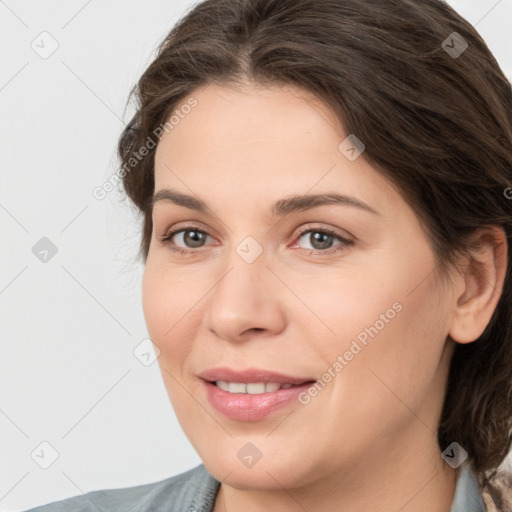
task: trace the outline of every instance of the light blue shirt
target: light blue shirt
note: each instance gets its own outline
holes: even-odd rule
[[[91,492],[31,509],[24,512],[212,512],[220,483],[210,475],[203,464],[195,468],[175,476],[156,482],[133,487],[101,490]],[[483,501],[476,476],[466,461],[459,467],[454,498],[450,512],[487,512]]]
[[[450,512],[486,512],[486,508],[483,500],[476,475],[472,470],[468,462],[466,460],[459,468],[455,493]]]

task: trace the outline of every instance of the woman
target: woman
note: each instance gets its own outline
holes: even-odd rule
[[[512,419],[512,289],[510,240],[512,232],[512,88],[477,31],[441,0],[208,0],[197,4],[171,31],[136,87],[137,113],[119,140],[120,177],[128,196],[142,213],[143,303],[148,330],[158,350],[163,379],[181,426],[205,464],[183,474],[143,486],[92,492],[32,510],[321,511],[378,511],[453,512],[511,510],[510,474],[497,472],[510,450]]]

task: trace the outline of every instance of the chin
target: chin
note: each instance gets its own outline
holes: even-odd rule
[[[279,456],[265,462],[263,457],[251,467],[247,467],[236,458],[231,458],[210,460],[202,457],[203,463],[212,476],[223,483],[240,490],[282,490],[283,487],[288,488],[292,488],[301,487],[307,484],[308,475],[314,474],[311,469],[304,465],[303,461],[297,460],[284,460]]]

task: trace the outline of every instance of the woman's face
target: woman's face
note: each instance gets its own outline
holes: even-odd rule
[[[155,200],[153,208],[153,232],[143,280],[143,306],[150,337],[161,352],[158,360],[166,387],[181,426],[211,474],[237,488],[273,488],[303,486],[364,464],[398,461],[406,452],[428,457],[437,449],[436,431],[453,344],[447,345],[454,292],[436,280],[434,256],[415,214],[399,194],[359,153],[326,106],[301,89],[247,86],[239,90],[213,84],[192,94],[194,108],[179,109],[174,128],[163,134],[155,155]],[[173,201],[171,193],[190,197],[189,201]],[[179,232],[162,244],[171,227]]]

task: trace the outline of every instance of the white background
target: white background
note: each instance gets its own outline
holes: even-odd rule
[[[17,511],[91,490],[131,486],[161,480],[201,463],[177,422],[156,364],[146,367],[132,354],[135,347],[148,336],[141,307],[142,263],[135,260],[139,241],[139,224],[129,204],[115,190],[100,202],[91,193],[117,170],[115,148],[121,129],[130,118],[131,110],[124,111],[128,92],[153,58],[156,46],[193,2],[185,0],[120,1],[76,0],[36,2],[0,1],[0,137],[2,169],[0,191],[0,305],[1,309],[0,406],[0,510]],[[451,0],[450,4],[478,28],[508,76],[512,78],[512,0]],[[43,237],[49,237],[58,251],[46,264],[35,257],[31,248]],[[48,59],[43,59],[30,47],[40,42],[44,30],[60,45]],[[45,440],[58,451],[58,459],[47,469],[41,469],[31,457],[32,451],[47,458],[51,451],[38,446]],[[50,48],[51,39],[45,39],[45,48]]]

